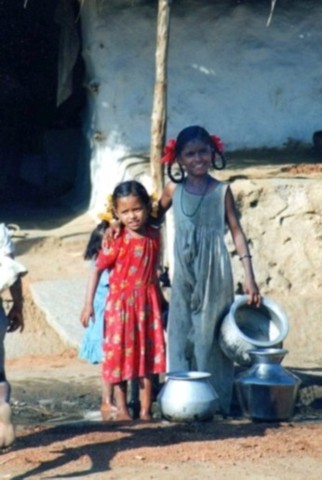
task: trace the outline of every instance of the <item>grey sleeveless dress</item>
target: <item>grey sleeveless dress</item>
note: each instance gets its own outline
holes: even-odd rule
[[[189,370],[205,371],[211,373],[211,381],[218,395],[221,409],[224,413],[228,413],[230,408],[233,380],[233,364],[224,354],[220,348],[217,336],[218,325],[232,303],[234,298],[231,265],[229,255],[224,242],[225,222],[225,196],[228,185],[220,182],[203,196],[191,194],[186,191],[183,184],[179,184],[175,190],[173,200],[175,231],[174,260],[174,272],[168,322],[168,371]]]

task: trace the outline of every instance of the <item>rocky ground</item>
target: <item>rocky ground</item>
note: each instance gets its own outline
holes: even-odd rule
[[[292,369],[303,379],[294,417],[287,423],[259,423],[243,418],[236,407],[233,417],[225,418],[217,415],[213,421],[202,423],[176,424],[162,420],[155,404],[154,409],[156,419],[150,423],[135,421],[128,423],[101,423],[98,412],[100,401],[100,366],[87,364],[77,358],[77,351],[67,347],[58,334],[48,325],[44,312],[39,311],[30,292],[32,282],[63,277],[68,278],[88,274],[82,258],[82,253],[87,237],[93,226],[93,220],[85,214],[76,216],[67,209],[51,209],[45,208],[29,209],[29,214],[10,219],[22,227],[16,238],[20,260],[26,263],[30,273],[25,277],[26,317],[26,328],[23,334],[16,333],[8,336],[7,344],[8,348],[7,371],[13,387],[12,400],[14,420],[17,427],[17,440],[13,447],[0,454],[0,479],[42,479],[75,478],[140,480],[157,479],[173,480],[178,478],[227,480],[233,478],[252,480],[281,479],[285,480],[320,479],[322,466],[322,383],[320,358],[306,365],[302,357],[298,364],[292,363]],[[297,165],[287,173],[304,175],[322,171],[319,165]]]

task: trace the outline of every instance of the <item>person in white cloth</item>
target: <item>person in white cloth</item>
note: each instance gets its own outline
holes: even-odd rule
[[[22,286],[21,277],[26,271],[23,266],[14,260],[14,246],[8,228],[2,223],[0,226],[0,449],[10,446],[15,441],[15,432],[11,417],[10,396],[10,385],[6,378],[5,367],[5,362],[4,341],[6,333],[13,332],[17,330],[23,331],[24,327]],[[1,294],[5,289],[9,289],[12,302],[12,305],[7,314],[4,309]]]

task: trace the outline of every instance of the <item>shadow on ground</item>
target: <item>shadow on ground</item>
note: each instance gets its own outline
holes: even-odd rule
[[[16,452],[22,449],[26,451],[30,448],[34,449],[40,446],[51,446],[51,452],[55,452],[55,458],[42,460],[39,465],[20,475],[13,476],[10,480],[23,480],[31,477],[35,478],[51,470],[60,469],[59,471],[83,456],[88,458],[92,468],[66,474],[48,478],[76,478],[87,477],[94,473],[107,472],[110,468],[110,463],[117,454],[123,451],[129,451],[133,449],[163,447],[181,445],[187,442],[206,442],[218,440],[233,439],[264,435],[268,424],[247,424],[247,430],[244,423],[236,424],[218,419],[213,422],[186,424],[171,424],[167,423],[151,424],[145,426],[141,423],[131,426],[124,423],[106,424],[99,424],[83,423],[61,425],[27,435],[19,439],[11,451]],[[279,423],[269,424],[270,428],[279,428]],[[75,440],[76,446],[63,446],[66,444],[71,445]],[[80,443],[83,437],[83,445]]]

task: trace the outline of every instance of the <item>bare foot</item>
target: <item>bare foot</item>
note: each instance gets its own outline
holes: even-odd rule
[[[104,421],[108,421],[115,420],[117,411],[116,407],[114,405],[107,403],[102,403],[100,409],[103,422]]]
[[[117,410],[115,420],[120,421],[131,421],[132,419],[132,418],[129,413],[128,410],[123,410]]]
[[[0,406],[0,448],[4,448],[10,446],[14,442],[15,438],[15,434],[14,427],[11,421],[11,409],[9,403],[1,403]]]
[[[148,411],[143,410],[143,411],[140,412],[140,420],[145,421],[152,421],[153,418],[152,417],[151,413]]]

